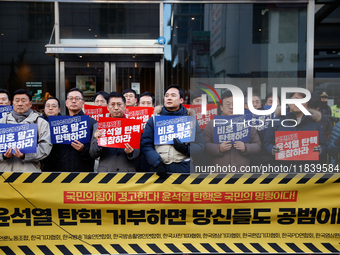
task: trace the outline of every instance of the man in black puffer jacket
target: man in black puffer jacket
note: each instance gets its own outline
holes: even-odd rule
[[[147,123],[142,137],[141,145],[142,151],[151,167],[161,176],[165,176],[167,172],[174,173],[190,173],[190,168],[193,169],[190,158],[190,155],[194,155],[203,152],[204,148],[204,139],[202,131],[196,122],[196,126],[195,142],[189,143],[181,143],[178,138],[174,138],[174,144],[164,145],[154,145],[154,118],[150,118]],[[189,115],[187,109],[182,105],[184,96],[183,90],[177,85],[171,85],[165,90],[164,97],[164,106],[161,108],[156,106],[155,114],[165,116],[184,116]]]

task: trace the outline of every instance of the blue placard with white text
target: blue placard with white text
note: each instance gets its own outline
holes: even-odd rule
[[[5,114],[12,111],[13,110],[13,106],[11,105],[4,105],[0,106],[0,120],[3,116],[4,117]]]
[[[90,129],[90,117],[86,115],[82,115],[78,116],[49,116],[49,120],[51,135],[51,140],[52,144],[70,144],[76,140],[82,143],[90,143],[91,138]]]
[[[181,142],[192,142],[195,140],[196,126],[196,120],[194,116],[154,116],[154,123],[155,126],[154,131],[154,144],[156,145],[173,144],[173,139],[178,137]]]
[[[8,148],[13,148],[12,153],[15,153],[14,149],[17,148],[19,149],[21,153],[36,153],[37,141],[37,124],[0,124],[0,153],[3,154],[7,151]]]
[[[226,141],[230,141],[232,145],[237,141],[241,141],[245,143],[250,141],[250,136],[251,128],[247,122],[252,120],[252,114],[244,114],[246,115],[228,116],[223,115],[221,116],[214,116],[214,143],[221,143]]]
[[[252,122],[251,126],[255,127],[256,129],[262,133],[265,133],[268,128],[268,127],[272,125],[272,121],[271,120],[276,118],[275,112],[271,114],[267,115],[259,115],[253,114],[252,117]],[[262,109],[267,110],[271,108],[273,106],[269,105],[264,105]]]

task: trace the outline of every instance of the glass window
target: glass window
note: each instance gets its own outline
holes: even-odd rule
[[[159,4],[111,4],[105,3],[97,4],[69,3],[59,3],[60,13],[60,37],[63,39],[157,39],[159,36]]]
[[[1,88],[5,88],[12,93],[18,89],[27,89],[32,92],[34,106],[37,110],[42,104],[45,96],[48,93],[55,96],[55,59],[45,53],[45,45],[49,43],[50,37],[52,33],[54,22],[54,3],[42,2],[37,3],[33,2],[16,2],[0,1],[0,8],[0,80]]]
[[[189,4],[164,4],[164,28],[166,40],[165,51],[165,86],[172,84],[178,84],[189,93],[189,89],[193,82],[206,82],[210,79],[219,79],[220,83],[234,82],[238,78],[238,86],[246,92],[247,87],[252,87],[254,92],[263,96],[272,91],[272,87],[290,86],[295,87],[306,87],[306,42],[307,20],[307,4]]]

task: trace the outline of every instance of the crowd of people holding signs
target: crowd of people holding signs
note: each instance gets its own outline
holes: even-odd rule
[[[184,91],[177,85],[171,85],[165,89],[163,105],[155,107],[155,96],[148,91],[137,96],[133,89],[125,89],[123,93],[115,92],[108,93],[103,91],[97,92],[94,98],[94,105],[85,104],[83,91],[73,87],[67,94],[66,100],[67,116],[61,116],[59,98],[51,97],[46,100],[43,115],[32,109],[32,96],[29,91],[22,89],[15,91],[11,98],[8,90],[0,89],[0,172],[154,172],[163,178],[169,173],[242,173],[246,166],[294,165],[293,169],[305,164],[324,164],[328,167],[331,161],[329,156],[336,156],[340,151],[340,122],[333,129],[332,117],[323,114],[321,96],[313,92],[309,101],[303,105],[312,115],[306,115],[294,104],[289,104],[286,115],[282,116],[279,106],[274,114],[258,116],[250,112],[246,103],[244,115],[233,115],[234,98],[231,92],[227,91],[220,95],[220,103],[207,104],[203,114],[202,97],[208,95],[202,90],[195,90],[191,95],[190,104],[184,104]],[[258,110],[271,108],[273,101],[280,105],[280,98],[274,99],[272,94],[268,94],[263,105],[260,96],[252,94],[253,107]],[[306,96],[301,93],[292,93],[289,98],[300,99]],[[322,97],[329,96],[323,91]]]

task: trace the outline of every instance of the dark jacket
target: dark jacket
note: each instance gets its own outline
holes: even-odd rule
[[[58,168],[58,162],[60,158],[60,157],[58,154],[59,151],[62,150],[63,145],[61,144],[53,144],[52,147],[53,145],[51,152],[48,157],[47,157],[41,161],[41,170],[44,172],[55,172],[59,171]],[[43,112],[42,118],[48,121],[48,116],[44,113]],[[60,112],[57,116],[61,116]]]
[[[300,123],[295,127],[285,127],[280,123],[286,119],[292,119],[297,120],[295,112],[290,112],[285,116],[281,116],[280,113],[281,110],[279,106],[275,113],[280,121],[275,121],[273,127],[270,125],[265,135],[264,144],[265,149],[268,154],[272,154],[272,150],[275,143],[275,131],[318,131],[318,140],[323,152],[319,155],[320,160],[325,158],[327,145],[324,134],[322,128],[320,124],[321,118],[322,117],[320,112],[316,110],[309,110],[312,115],[303,115]],[[321,163],[318,161],[276,161],[276,163],[289,164],[293,162],[298,165],[299,164],[311,163],[312,164]],[[283,123],[287,126],[292,126],[296,123],[288,120]]]
[[[58,148],[56,153],[59,157],[58,160],[58,164],[57,171],[62,172],[94,172],[94,159],[89,155],[90,147],[90,143],[84,143],[84,150],[80,153],[69,144],[63,144]],[[93,133],[94,125],[97,124],[97,121],[90,117],[90,131],[91,137]],[[75,116],[85,115],[83,111],[81,111]]]
[[[334,143],[335,140],[339,137],[340,137],[340,122],[338,122],[334,127],[331,135],[329,143],[327,149],[328,154],[336,158],[340,151],[340,147],[336,146]]]
[[[111,148],[99,146],[96,137],[92,136],[90,152],[91,157],[95,159],[100,157],[97,172],[135,172],[136,170],[134,164],[134,159],[138,157],[140,150],[135,148],[132,155],[127,155],[123,148]]]
[[[178,163],[173,162],[169,164],[169,161],[164,165],[167,171],[167,172],[178,173],[189,173],[191,168],[193,171],[193,166],[190,159],[190,156],[194,156],[199,154],[203,152],[204,148],[204,139],[202,131],[197,122],[196,127],[195,142],[188,143],[189,147],[187,154],[181,156],[187,156],[188,160],[182,161]],[[150,165],[151,169],[150,171],[154,171],[154,168],[158,165],[163,162],[161,156],[157,152],[155,148],[154,141],[154,119],[152,116],[148,121],[145,127],[141,142],[141,149],[146,159]],[[189,113],[187,109],[181,105],[179,110],[173,112],[167,110],[164,106],[162,107],[159,106],[155,108],[155,114],[163,116],[189,116]],[[173,145],[161,145],[161,147],[171,146]]]

